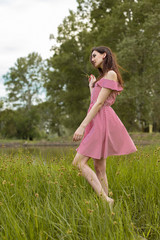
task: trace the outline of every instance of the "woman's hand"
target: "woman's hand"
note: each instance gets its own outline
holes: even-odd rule
[[[95,82],[96,82],[96,77],[95,76],[91,74],[88,80],[89,82],[89,86],[92,87],[93,87]]]
[[[82,139],[85,129],[84,127],[80,126],[79,126],[75,132],[73,136],[73,141],[78,141]]]

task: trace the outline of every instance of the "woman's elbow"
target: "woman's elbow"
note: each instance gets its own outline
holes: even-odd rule
[[[99,109],[103,106],[104,102],[99,101],[95,103],[97,104],[97,106]]]

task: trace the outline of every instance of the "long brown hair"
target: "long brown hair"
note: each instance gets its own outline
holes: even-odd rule
[[[110,70],[114,70],[116,72],[118,80],[122,87],[123,87],[124,82],[122,78],[120,73],[119,68],[124,69],[119,65],[118,65],[115,54],[113,53],[109,47],[103,46],[98,46],[100,47],[96,47],[92,48],[91,53],[90,60],[92,64],[92,52],[95,51],[99,52],[101,54],[106,53],[106,57],[104,59],[103,64],[103,68],[98,68],[100,74],[99,75],[96,81],[97,81],[102,78],[103,78],[104,74],[108,72]]]

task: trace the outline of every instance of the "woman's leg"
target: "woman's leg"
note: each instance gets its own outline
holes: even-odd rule
[[[77,153],[73,161],[73,165],[78,167],[80,170],[82,175],[86,178],[89,183],[93,188],[99,196],[101,196],[109,203],[110,207],[111,209],[112,207],[114,202],[113,199],[109,198],[103,189],[101,184],[97,176],[93,170],[89,167],[87,163],[90,158],[91,157],[84,156],[78,153]]]
[[[96,173],[97,176],[102,186],[102,187],[108,197],[108,182],[106,172],[106,160],[103,158],[99,159],[93,159],[94,161],[94,165]]]

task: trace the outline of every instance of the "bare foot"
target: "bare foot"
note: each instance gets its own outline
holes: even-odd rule
[[[114,202],[114,200],[113,199],[108,197],[107,200],[108,203],[111,211],[112,213]]]
[[[104,202],[105,204],[107,202],[109,205],[109,207],[112,213],[114,202],[115,201],[111,198],[107,196],[99,195],[103,198],[102,199]]]

